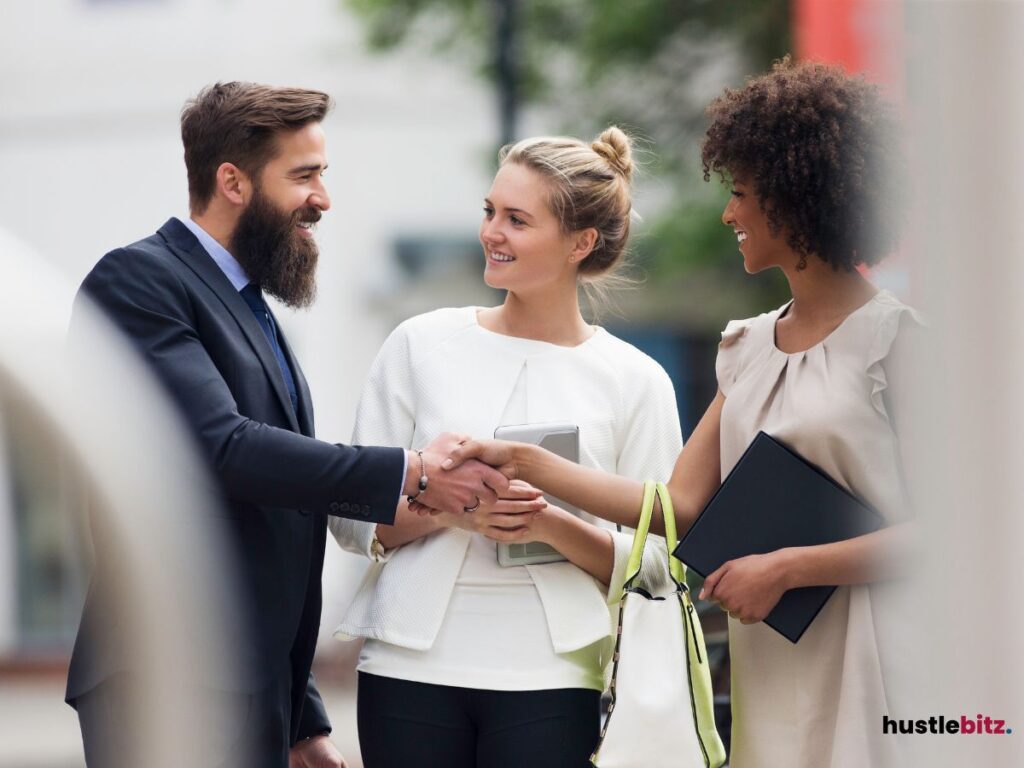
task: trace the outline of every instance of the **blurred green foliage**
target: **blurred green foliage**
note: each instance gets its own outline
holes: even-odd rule
[[[564,133],[590,136],[613,122],[640,138],[641,183],[658,188],[634,246],[634,260],[647,275],[642,300],[626,298],[623,305],[627,314],[699,332],[722,329],[725,319],[760,312],[785,300],[787,287],[780,275],[745,276],[733,233],[719,222],[728,195],[716,177],[705,184],[698,154],[706,105],[726,87],[741,85],[747,75],[759,73],[790,49],[790,1],[782,0],[517,0],[518,95],[523,104],[541,106],[557,115]],[[365,21],[369,44],[382,51],[401,45],[418,46],[462,60],[482,76],[496,83],[495,52],[496,13],[501,0],[342,0]]]

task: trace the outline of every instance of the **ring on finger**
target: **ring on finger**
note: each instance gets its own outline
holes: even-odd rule
[[[477,495],[476,500],[474,505],[470,507],[463,507],[465,513],[471,513],[476,511],[481,505],[481,500]]]

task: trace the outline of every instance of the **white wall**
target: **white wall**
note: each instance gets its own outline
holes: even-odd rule
[[[77,283],[106,251],[150,234],[170,216],[186,213],[187,191],[177,120],[184,101],[204,85],[220,80],[241,79],[321,88],[333,94],[338,105],[326,123],[330,168],[326,177],[334,204],[318,229],[322,253],[317,306],[304,314],[281,310],[282,320],[313,389],[319,436],[334,441],[348,440],[356,400],[368,365],[396,317],[375,308],[373,297],[394,278],[389,247],[394,235],[411,232],[474,235],[479,217],[479,203],[489,183],[488,158],[497,132],[491,95],[469,70],[419,54],[372,55],[364,50],[361,25],[338,0],[37,0],[5,0],[0,31],[0,226],[23,240]],[[362,564],[330,547],[326,573],[325,630],[332,626]]]
[[[386,275],[389,241],[398,231],[474,232],[478,203],[487,180],[486,154],[494,133],[490,96],[474,79],[443,63],[432,63],[421,56],[372,56],[363,50],[360,27],[337,0],[210,2],[199,0],[35,0],[12,4],[0,29],[0,223],[78,280],[106,250],[152,233],[169,215],[184,213],[187,197],[177,118],[183,102],[203,85],[217,80],[244,79],[324,88],[339,102],[326,125],[331,168],[327,178],[335,205],[320,227],[323,256],[320,302],[311,312],[285,319],[314,386],[320,429],[326,437],[345,437],[360,377],[384,330],[374,325],[366,298],[368,285]]]

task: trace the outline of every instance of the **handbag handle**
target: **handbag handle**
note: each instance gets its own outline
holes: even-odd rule
[[[624,588],[629,588],[640,571],[643,554],[653,513],[655,496],[660,500],[664,522],[666,550],[670,575],[678,587],[685,588],[685,569],[682,563],[671,555],[677,544],[676,520],[670,495],[665,484],[647,480],[645,484],[640,516],[634,537],[629,559],[627,564]]]

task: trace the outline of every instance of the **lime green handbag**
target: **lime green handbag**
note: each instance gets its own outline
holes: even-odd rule
[[[597,768],[718,768],[726,761],[725,749],[715,727],[710,671],[702,630],[686,584],[684,566],[670,555],[677,542],[673,505],[665,484],[646,482],[641,513],[627,568],[621,601],[610,691],[611,703],[599,742],[590,763]],[[669,571],[674,588],[670,595],[653,596],[636,584],[657,494],[664,514]]]

